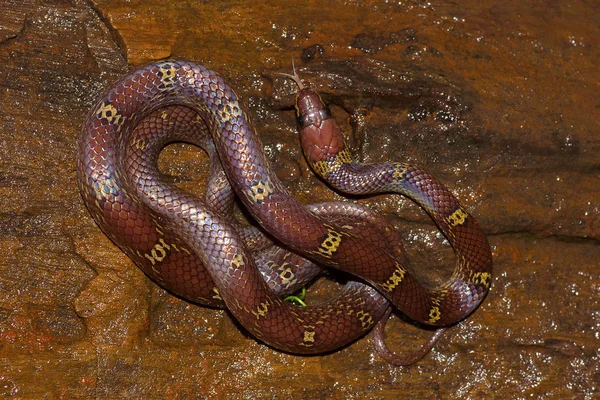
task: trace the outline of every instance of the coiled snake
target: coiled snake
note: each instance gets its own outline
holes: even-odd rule
[[[464,319],[479,305],[490,287],[492,263],[491,249],[480,227],[445,187],[420,168],[394,162],[375,165],[354,164],[337,125],[317,94],[299,84],[298,105],[304,152],[312,168],[333,186],[348,193],[398,192],[410,197],[423,207],[447,237],[458,258],[452,278],[438,288],[423,287],[403,265],[402,250],[392,229],[383,219],[364,207],[351,203],[325,203],[306,207],[292,197],[274,173],[258,137],[232,88],[215,72],[190,62],[167,60],[145,66],[127,75],[111,86],[87,117],[78,144],[78,180],[83,199],[98,225],[150,278],[170,291],[200,304],[217,305],[224,303],[239,322],[258,339],[278,349],[298,354],[312,354],[334,350],[360,337],[388,312],[388,300],[410,319],[440,328]],[[185,141],[203,147],[211,157],[211,178],[203,201],[167,183],[158,172],[155,163],[161,148],[172,141]],[[349,282],[338,297],[318,306],[298,307],[282,300],[280,294],[295,289],[313,276],[313,271],[302,278],[304,265],[319,270],[315,265],[340,269],[358,276],[373,286]],[[230,214],[233,192],[272,240],[255,228],[241,228]],[[263,267],[264,278],[256,265]]]

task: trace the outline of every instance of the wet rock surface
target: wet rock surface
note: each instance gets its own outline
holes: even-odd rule
[[[0,4],[0,142],[0,396],[20,398],[411,398],[595,398],[600,390],[600,215],[600,149],[598,107],[598,69],[600,29],[592,2],[425,3],[353,2],[258,2],[66,1],[7,0]],[[346,133],[357,158],[365,162],[404,161],[423,166],[451,188],[487,231],[496,261],[492,289],[482,306],[470,318],[449,330],[429,356],[411,368],[392,368],[376,355],[370,335],[335,353],[306,358],[280,353],[248,337],[225,311],[203,308],[182,301],[154,285],[97,228],[80,199],[75,179],[76,139],[87,111],[106,87],[132,67],[165,57],[192,59],[222,73],[244,99],[279,177],[303,203],[342,198],[313,175],[302,156],[293,117],[293,86],[276,72],[290,72],[292,55],[303,79],[320,92]],[[420,208],[400,196],[382,196],[357,200],[387,215],[405,238],[410,265],[424,281],[435,284],[450,276],[454,253]],[[164,171],[189,191],[200,191],[206,174],[205,156],[186,145],[167,147],[159,160]],[[387,327],[388,342],[399,352],[409,352],[425,340],[427,333],[396,318]],[[325,298],[335,285],[322,279],[312,288],[309,302]]]

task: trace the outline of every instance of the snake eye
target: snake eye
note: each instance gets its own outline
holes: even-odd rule
[[[330,109],[328,108],[330,107],[324,107],[319,110],[319,113],[321,120],[325,120],[329,118],[331,118],[332,114]]]
[[[331,118],[331,112],[328,107],[324,107],[316,111],[306,112],[301,114],[297,117],[298,121],[298,125],[299,125],[301,129],[311,125],[320,126],[322,122],[327,119]]]
[[[308,126],[313,125],[316,121],[318,117],[315,113],[311,112],[307,113],[305,113],[301,114],[298,118],[298,124],[300,128],[304,128]]]

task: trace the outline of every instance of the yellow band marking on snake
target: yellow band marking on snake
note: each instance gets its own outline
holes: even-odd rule
[[[367,312],[361,310],[356,313],[356,317],[360,320],[361,324],[363,330],[368,330],[374,323],[372,316]]]
[[[308,325],[304,326],[305,330],[303,333],[303,342],[299,345],[307,347],[311,347],[314,345],[315,339],[315,334],[316,332],[314,330],[315,326],[311,325]]]
[[[268,313],[269,309],[269,304],[265,302],[261,302],[256,308],[256,311],[251,311],[251,313],[257,317],[258,320],[261,317],[266,317]]]
[[[297,283],[297,279],[296,275],[290,267],[288,262],[285,262],[285,263],[278,267],[279,275],[282,284],[287,288],[288,288],[293,284]]]
[[[140,138],[136,138],[135,140],[134,138],[134,146],[139,150],[145,150],[147,147],[147,143]]]
[[[125,117],[121,115],[115,107],[110,103],[102,102],[96,112],[96,117],[100,119],[105,119],[111,124],[115,125],[118,131],[120,129],[125,120]]]
[[[352,160],[351,155],[348,149],[344,149],[337,154],[334,159],[330,160],[324,160],[312,163],[311,164],[312,167],[317,174],[325,179],[326,173],[334,172],[340,168],[345,164],[351,163]]]
[[[440,306],[443,300],[446,296],[448,292],[447,290],[442,290],[438,295],[433,298],[432,299],[433,306],[431,308],[428,315],[429,317],[429,321],[427,321],[431,324],[435,324],[441,317],[441,315]]]
[[[154,265],[158,262],[162,262],[167,256],[169,251],[171,250],[171,246],[165,242],[163,238],[159,238],[158,241],[150,251],[149,253],[145,253],[144,256],[146,259],[150,260],[151,264]],[[175,250],[178,251],[178,249]]]
[[[468,217],[468,214],[461,208],[459,208],[456,210],[449,216],[444,219],[447,224],[451,227],[455,227],[455,226],[464,224]]]
[[[476,285],[482,285],[489,289],[490,285],[491,275],[489,272],[475,272],[477,273],[472,273],[470,277],[469,278],[470,283]]]
[[[394,169],[392,175],[393,179],[397,181],[401,181],[403,178],[408,168],[409,167],[405,164],[401,163],[394,163]]]
[[[273,193],[274,191],[270,181],[266,180],[260,180],[254,181],[252,185],[247,192],[248,197],[255,203],[261,203]]]
[[[333,255],[337,250],[341,243],[342,239],[342,234],[336,231],[331,228],[328,228],[327,236],[321,243],[318,248],[318,252],[324,256],[329,258],[333,256]]]
[[[204,125],[205,123],[202,117],[198,114],[192,122],[195,124],[200,124]]]
[[[158,75],[163,85],[159,85],[159,90],[165,90],[169,88],[175,84],[176,68],[170,63],[160,63],[159,66],[159,71]]]
[[[344,149],[340,151],[336,155],[335,159],[336,163],[340,165],[345,164],[351,163],[352,159],[351,153],[348,149]]]
[[[238,253],[239,254],[236,254],[231,262],[231,265],[238,269],[242,268],[244,267],[246,263],[243,255]]]
[[[402,281],[407,271],[398,263],[396,263],[396,268],[391,277],[386,280],[382,285],[381,283],[382,288],[391,293]]]
[[[310,164],[315,172],[318,176],[324,177],[330,169],[330,168],[327,161],[319,161],[315,163]]]
[[[433,324],[438,321],[441,317],[441,313],[439,307],[440,306],[436,306],[432,307],[429,313],[429,323]]]
[[[229,121],[233,121],[240,117],[244,115],[243,110],[235,104],[226,104],[224,109],[227,114],[227,118]]]

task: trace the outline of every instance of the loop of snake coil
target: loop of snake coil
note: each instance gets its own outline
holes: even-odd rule
[[[183,61],[162,61],[136,70],[112,85],[93,109],[85,122],[78,149],[78,182],[84,201],[101,229],[153,280],[170,291],[201,304],[216,305],[222,302],[248,331],[258,339],[280,350],[303,354],[321,353],[341,347],[361,336],[387,313],[389,300],[401,311],[417,321],[435,326],[445,326],[461,320],[473,311],[485,296],[490,285],[492,261],[489,245],[479,226],[445,187],[421,169],[399,163],[364,166],[352,163],[348,154],[343,152],[313,168],[326,177],[331,171],[347,171],[341,174],[329,174],[335,180],[334,185],[346,190],[354,184],[362,194],[372,189],[399,192],[410,196],[423,206],[450,241],[457,255],[457,265],[451,279],[440,287],[431,289],[421,285],[405,267],[390,226],[378,216],[361,206],[332,203],[305,207],[292,197],[276,176],[265,156],[261,143],[232,88],[215,73],[202,66]],[[318,306],[297,307],[283,301],[273,288],[283,292],[281,281],[290,282],[301,270],[277,269],[275,283],[267,283],[255,265],[268,263],[254,253],[272,245],[253,230],[241,232],[229,213],[233,191],[253,217],[285,249],[297,255],[296,264],[306,263],[341,269],[359,276],[375,288],[356,282],[349,283],[338,297]],[[155,166],[161,148],[173,141],[187,141],[202,147],[211,155],[211,182],[204,200],[196,198],[161,179]]]

